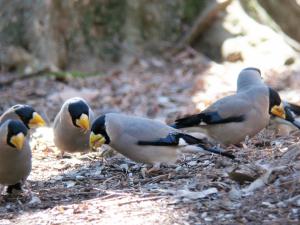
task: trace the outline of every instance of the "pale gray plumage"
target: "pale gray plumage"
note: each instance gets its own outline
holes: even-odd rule
[[[77,98],[72,98],[68,100],[62,105],[61,109],[57,115],[55,119],[53,127],[54,137],[54,142],[56,146],[60,149],[62,153],[67,152],[73,153],[76,152],[87,152],[89,149],[89,138],[91,122],[93,121],[94,116],[93,112],[86,101],[84,99],[76,97]],[[83,127],[76,126],[74,120],[79,120],[81,115],[88,114],[88,121],[85,121],[86,125]],[[70,111],[70,105],[73,105],[73,111]]]
[[[246,68],[240,72],[237,82],[237,90],[236,94],[222,98],[218,100],[199,114],[190,116],[176,120],[174,125],[171,126],[179,129],[183,129],[187,131],[205,132],[216,141],[225,145],[233,144],[237,144],[242,141],[248,136],[251,137],[267,126],[270,116],[271,111],[273,112],[275,108],[281,111],[281,101],[278,93],[264,84],[259,70],[255,68]]]
[[[3,113],[0,117],[0,123],[5,121],[9,119],[18,120],[20,120],[20,118],[15,112],[15,106],[11,107]]]
[[[31,150],[28,139],[27,134],[27,129],[22,122],[13,120],[8,120],[1,124],[0,129],[0,184],[5,185],[14,185],[20,182],[22,183],[25,182],[31,171]],[[10,141],[12,137],[19,134],[22,134],[24,142],[22,141],[22,145],[18,145],[19,149],[15,146],[12,145]]]
[[[99,147],[97,143],[109,145],[117,151],[127,157],[137,162],[152,164],[163,163],[169,163],[173,164],[177,159],[179,153],[184,152],[199,152],[204,150],[233,158],[233,156],[229,154],[205,146],[211,145],[204,140],[197,139],[165,124],[158,121],[140,117],[131,116],[115,113],[109,113],[95,119],[95,120],[92,126],[90,141],[91,147]],[[200,144],[196,146],[192,146],[192,144]],[[181,141],[186,144],[181,145]]]

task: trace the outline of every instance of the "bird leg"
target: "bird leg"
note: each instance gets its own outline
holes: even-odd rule
[[[56,157],[57,159],[72,158],[72,157],[69,153],[65,153],[65,151],[64,150],[60,150],[60,152]]]
[[[33,195],[32,194],[32,193],[31,189],[27,181],[24,181],[24,185],[27,191],[27,194],[30,200],[31,200]]]
[[[3,191],[5,187],[5,186],[0,184],[0,203],[5,202],[4,199],[4,197],[2,195]]]
[[[60,148],[60,154],[59,152],[56,156],[57,159],[63,159],[64,158],[64,154],[65,154],[64,150],[61,150]]]
[[[4,185],[0,185],[0,194],[1,196],[5,187]]]

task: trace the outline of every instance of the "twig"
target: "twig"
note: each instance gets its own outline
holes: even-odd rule
[[[213,22],[217,16],[220,11],[224,11],[227,7],[232,1],[233,0],[219,0],[215,2],[211,1],[209,6],[203,11],[200,12],[200,14],[189,31],[183,37],[174,51],[173,54],[178,52],[183,49],[183,48],[192,44],[206,29],[213,24]]]
[[[2,76],[2,79],[0,79],[0,87],[3,86],[12,84],[14,81],[19,80],[29,79],[30,78],[39,76],[52,71],[50,67],[45,67],[41,69],[31,73],[19,75],[17,73],[16,75]]]
[[[155,177],[154,177],[142,179],[139,179],[133,180],[134,185],[135,184],[141,183],[143,184],[151,182],[157,182],[165,180],[165,178],[171,179],[170,180],[175,178],[178,179],[187,179],[193,177],[190,175],[180,175],[174,176],[171,174],[163,174]]]
[[[105,185],[106,183],[119,176],[120,175],[115,175],[117,176],[113,176],[106,179],[102,184]]]
[[[146,198],[138,199],[126,201],[127,202],[118,203],[118,206],[120,206],[133,203],[138,203],[144,201],[158,200],[163,198],[167,198],[164,196],[153,196],[155,197],[150,197]]]
[[[161,175],[160,175],[153,177],[142,179],[133,180],[133,182],[134,184],[141,183],[143,184],[151,182],[158,182],[164,180],[164,179],[169,177],[169,174],[163,174]]]

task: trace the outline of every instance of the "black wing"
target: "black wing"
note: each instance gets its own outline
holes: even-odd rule
[[[138,141],[137,144],[140,145],[145,145],[150,146],[148,145],[155,146],[178,146],[179,144],[180,138],[181,138],[188,144],[192,145],[196,145],[204,150],[209,152],[227,157],[233,159],[235,158],[235,156],[229,153],[227,153],[220,149],[221,148],[213,147],[213,148],[209,146],[211,144],[207,141],[205,141],[201,139],[196,138],[190,135],[182,133],[173,133],[166,136],[168,137],[157,139],[159,140],[151,141]]]
[[[224,118],[221,117],[218,112],[204,112],[199,114],[198,114],[182,118],[175,121],[175,124],[171,125],[173,127],[178,129],[183,128],[197,126],[201,124],[202,123],[204,123],[208,125],[217,124],[227,123],[236,122],[243,122],[245,119],[245,115],[234,116],[230,117]]]
[[[286,107],[290,110],[296,115],[299,116],[300,114],[300,106],[292,103],[287,102],[286,106],[284,107]]]
[[[180,138],[181,138],[188,144],[205,144],[205,141],[201,139],[196,138],[190,135],[182,133],[170,133],[167,137],[158,139],[153,141],[138,141],[138,145],[144,145],[163,146],[174,146],[179,145]]]
[[[292,111],[289,106],[286,106],[284,107],[286,116],[285,120],[289,121],[290,122],[299,129],[300,129],[300,122],[296,120],[292,112]]]

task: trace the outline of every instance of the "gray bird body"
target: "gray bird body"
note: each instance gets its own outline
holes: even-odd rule
[[[174,164],[176,161],[180,153],[186,153],[209,152],[225,156],[231,158],[235,158],[231,154],[223,152],[221,149],[216,149],[209,147],[210,143],[205,140],[196,138],[183,132],[173,128],[161,122],[141,117],[132,116],[116,113],[108,113],[97,118],[92,125],[92,132],[90,138],[91,147],[98,147],[102,145],[96,143],[108,144],[117,151],[127,157],[137,162],[145,163],[154,165],[156,164],[163,163]]]
[[[21,181],[25,181],[29,175],[31,171],[32,164],[31,163],[31,156],[32,158],[28,137],[25,140],[22,151],[7,145],[6,141],[8,120],[1,125],[0,130],[0,183],[4,185],[13,185]]]
[[[270,116],[269,112],[270,98],[269,94],[270,90],[262,81],[259,71],[251,68],[242,71],[239,76],[237,83],[237,90],[236,94],[219,99],[199,114],[190,116],[177,120],[173,126],[176,128],[182,129],[186,131],[203,132],[203,130],[216,141],[225,145],[233,144],[237,144],[244,140],[247,136],[251,137],[267,126]]]
[[[54,142],[57,147],[63,152],[67,152],[71,153],[78,152],[85,152],[89,151],[89,139],[90,131],[83,132],[83,130],[79,128],[74,126],[70,114],[68,110],[68,105],[75,100],[80,98],[73,98],[66,101],[61,108],[54,121],[53,128],[54,138]],[[90,125],[93,120],[94,116],[93,112],[89,107],[89,121]],[[83,99],[79,99],[86,103],[88,105]]]
[[[136,144],[139,140],[147,141],[151,141],[166,137],[170,133],[174,133],[179,131],[162,123],[158,121],[152,120],[145,118],[130,116],[114,113],[107,113],[106,116],[106,120],[105,124],[107,133],[110,138],[110,146],[125,156],[137,162],[153,164],[161,162],[168,163],[176,163],[179,147],[178,149],[173,146],[140,146]]]
[[[9,119],[17,120],[21,121],[20,117],[16,114],[14,108],[12,107],[10,108],[3,113],[0,117],[0,123],[1,123]]]
[[[244,140],[246,136],[252,137],[256,134],[261,130],[267,126],[270,116],[268,112],[269,99],[268,94],[268,88],[264,87],[255,87],[243,92],[242,91],[233,96],[229,96],[222,99],[211,106],[205,112],[218,111],[221,117],[225,118],[235,116],[244,115],[245,119],[243,122],[232,122],[220,124],[208,125],[204,125],[208,135],[225,145],[238,143]]]

